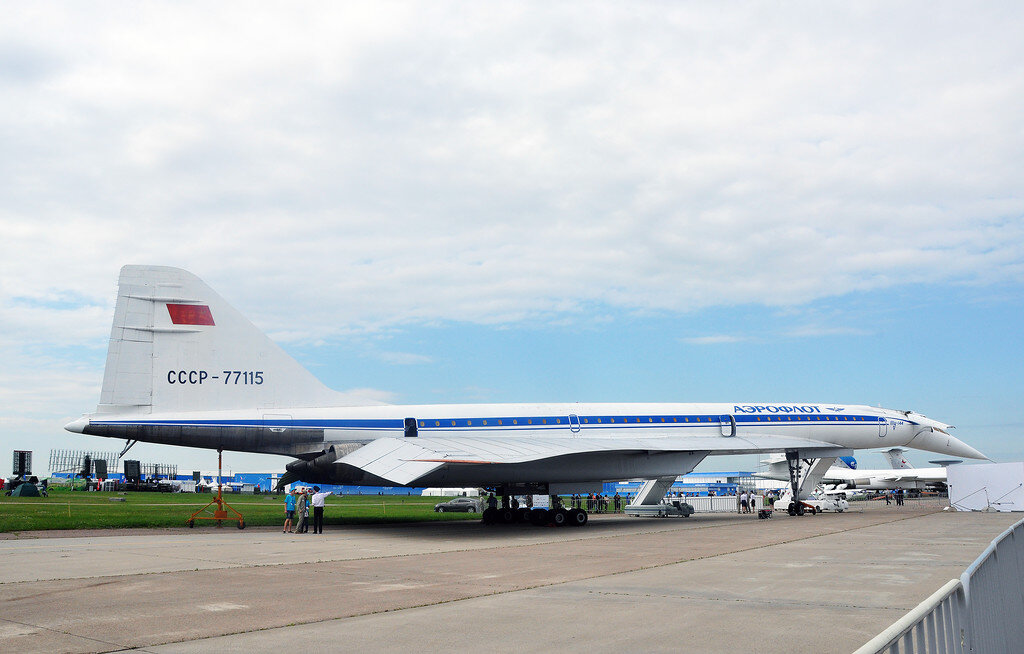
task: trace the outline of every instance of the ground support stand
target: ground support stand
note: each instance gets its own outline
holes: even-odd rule
[[[238,529],[245,529],[245,523],[242,515],[222,499],[222,491],[223,485],[221,481],[222,455],[222,450],[218,449],[218,488],[216,497],[211,500],[208,504],[191,515],[186,522],[189,527],[193,529],[196,520],[215,520],[220,528],[224,520],[228,519],[228,509],[237,516],[237,525]],[[199,515],[215,504],[217,508],[213,510],[213,515]]]

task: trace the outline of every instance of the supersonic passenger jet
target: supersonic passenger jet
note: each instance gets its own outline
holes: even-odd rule
[[[690,472],[708,455],[784,453],[797,474],[790,476],[797,497],[800,460],[851,455],[851,449],[905,446],[958,457],[985,458],[981,453],[948,433],[949,426],[915,413],[855,405],[800,403],[467,404],[350,406],[341,394],[331,391],[196,276],[177,268],[129,265],[122,270],[98,409],[65,426],[71,432],[164,444],[293,456],[282,481],[387,486],[485,487],[506,498],[512,494],[556,494],[600,492],[604,481],[668,479]],[[585,524],[586,512],[554,509],[555,523]]]

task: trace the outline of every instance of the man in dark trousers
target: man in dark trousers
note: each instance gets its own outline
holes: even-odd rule
[[[323,522],[323,515],[326,496],[334,494],[330,491],[322,493],[319,486],[313,486],[314,493],[311,500],[313,507],[313,530],[314,534],[322,534]]]

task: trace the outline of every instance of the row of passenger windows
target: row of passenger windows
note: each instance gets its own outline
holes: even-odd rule
[[[433,420],[433,427],[449,426],[456,427],[522,425],[574,424],[571,419],[558,417],[540,417],[534,418],[455,419]],[[580,417],[575,424],[603,424],[656,423],[698,423],[702,422],[719,423],[724,416],[655,416],[631,417]],[[868,419],[863,416],[829,416],[825,415],[807,416],[735,416],[736,422],[784,422],[807,421],[812,422],[835,421],[864,421]],[[430,421],[419,420],[419,427],[427,428]],[[871,422],[877,422],[877,418],[872,418]]]
[[[868,418],[861,416],[765,416],[763,421],[785,421],[789,422],[796,421],[813,421],[817,422],[826,421],[864,421]],[[762,421],[762,417],[757,415],[756,419],[758,422]],[[871,422],[877,422],[878,420],[873,418]]]

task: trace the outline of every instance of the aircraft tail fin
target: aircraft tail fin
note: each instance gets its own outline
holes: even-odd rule
[[[215,410],[327,405],[338,402],[338,397],[201,280],[185,270],[170,267],[129,265],[122,267],[98,413],[155,413],[169,411]]]
[[[895,447],[888,450],[883,453],[887,458],[892,468],[897,470],[900,469],[912,469],[913,467],[906,459],[903,454],[907,448]]]

